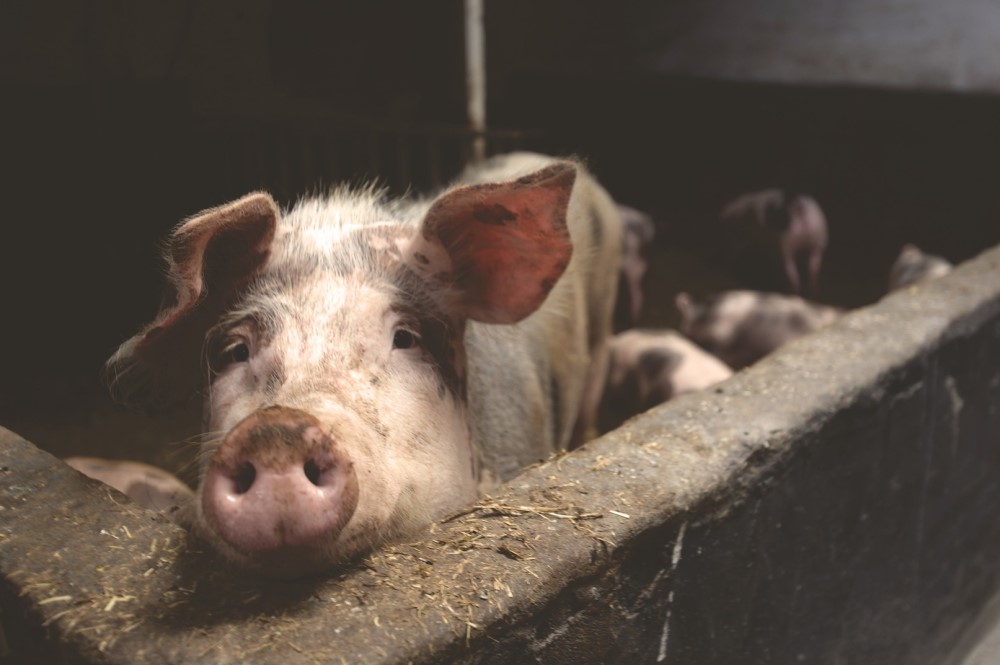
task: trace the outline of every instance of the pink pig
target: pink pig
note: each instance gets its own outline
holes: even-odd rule
[[[676,295],[675,303],[681,317],[680,331],[735,370],[754,363],[789,341],[831,324],[844,314],[842,309],[805,300],[799,296],[744,290],[734,290],[715,294],[701,301],[697,301],[684,291]]]
[[[730,377],[733,371],[722,362],[673,330],[631,329],[616,335],[611,339],[608,369],[597,419],[599,431],[606,432],[617,427],[629,418],[680,395],[701,390]]]
[[[823,256],[828,242],[828,230],[826,217],[815,199],[806,195],[788,193],[779,189],[769,189],[743,195],[726,205],[719,215],[724,225],[738,225],[761,245],[764,251],[777,255],[793,293],[816,294],[818,289]],[[806,276],[800,275],[800,264],[804,264]]]
[[[498,157],[464,175],[458,185],[426,201],[387,201],[374,189],[338,189],[327,196],[305,199],[283,213],[266,193],[255,193],[192,217],[173,231],[167,250],[169,288],[158,316],[107,362],[112,393],[123,402],[150,407],[166,406],[202,390],[206,396],[201,481],[194,499],[181,508],[181,520],[239,567],[271,576],[290,577],[321,571],[429,523],[475,499],[481,486],[512,477],[523,467],[571,444],[592,369],[606,352],[621,249],[621,224],[610,198],[579,163],[526,154]]]

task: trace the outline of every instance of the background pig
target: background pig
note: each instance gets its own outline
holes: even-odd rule
[[[681,292],[676,297],[676,304],[681,316],[680,331],[735,370],[750,365],[792,339],[816,330],[835,321],[843,312],[838,308],[809,302],[797,296],[742,290],[721,292],[701,302],[696,302],[687,293]]]
[[[637,325],[644,305],[644,295],[642,283],[648,267],[646,255],[655,235],[655,225],[653,219],[648,213],[618,203],[617,208],[621,218],[623,233],[618,294],[615,309],[614,320],[616,329],[623,330]]]
[[[732,375],[729,367],[676,332],[668,330],[633,329],[615,335],[611,340],[607,374],[597,420],[600,432],[610,431],[631,417],[682,394],[703,389]]]
[[[818,203],[811,197],[778,189],[769,189],[742,195],[725,206],[720,213],[720,222],[734,230],[740,251],[749,245],[751,252],[757,249],[769,255],[776,256],[793,293],[816,294],[818,288],[823,256],[828,242],[827,220]]]
[[[143,463],[128,461],[113,461],[90,457],[79,456],[64,459],[65,463],[84,474],[118,489],[134,501],[142,506],[168,514],[174,513],[191,500],[193,495],[191,489],[181,481],[162,469]]]
[[[952,264],[945,259],[941,257],[924,253],[920,248],[912,244],[905,244],[890,270],[888,282],[888,290],[893,291],[927,279],[932,279],[948,273],[952,268]]]
[[[188,219],[171,236],[167,251],[169,288],[157,318],[108,360],[108,375],[114,396],[140,406],[165,406],[201,390],[206,397],[200,487],[186,517],[196,531],[239,567],[281,577],[321,571],[472,501],[483,479],[507,479],[528,464],[569,443],[584,395],[592,354],[605,346],[617,276],[617,266],[620,237],[617,216],[600,216],[610,199],[581,165],[530,154],[493,160],[465,174],[461,184],[428,201],[384,201],[374,189],[339,189],[324,197],[306,199],[282,214],[268,194],[256,193]]]
[[[546,446],[545,451],[578,447],[593,433],[593,419],[600,397],[607,358],[607,340],[612,335],[624,235],[620,209],[605,190],[581,167],[579,181],[573,193],[568,214],[573,232],[574,261],[565,279],[573,288],[558,289],[551,299],[550,308],[541,316],[550,373],[561,379],[550,386],[559,429],[572,423],[571,433],[557,436],[553,446]],[[461,183],[484,184],[501,174],[522,173],[528,170],[542,168],[551,162],[551,158],[531,152],[518,152],[493,157],[466,170],[460,177]],[[529,438],[485,450],[487,474],[501,481],[512,477],[527,463],[538,458]],[[495,366],[497,360],[511,356],[511,350],[503,347],[487,347],[491,336],[483,334],[483,352],[477,355],[489,364],[483,368],[484,375],[507,370]],[[485,440],[489,432],[504,430],[505,424],[482,421]],[[495,411],[498,418],[521,417],[517,412]],[[478,388],[493,391],[491,383],[470,385],[470,391]],[[582,370],[586,373],[582,385],[575,379]],[[487,394],[481,400],[491,399]]]

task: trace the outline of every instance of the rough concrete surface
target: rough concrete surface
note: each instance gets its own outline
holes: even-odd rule
[[[937,663],[963,646],[962,633],[1000,586],[1000,482],[1000,253],[997,247],[943,278],[898,293],[784,349],[708,392],[685,396],[649,412],[571,454],[537,466],[464,512],[433,526],[421,541],[384,549],[327,578],[289,583],[265,582],[240,576],[163,518],[134,506],[118,493],[85,478],[10,432],[0,436],[0,611],[11,657],[29,662],[148,663],[664,662],[671,663]]]
[[[981,611],[979,616],[976,620],[967,630],[962,642],[951,659],[942,662],[941,665],[995,665],[1000,662],[1000,595],[998,595]]]

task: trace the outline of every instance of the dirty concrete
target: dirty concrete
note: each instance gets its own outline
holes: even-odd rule
[[[833,327],[797,341],[717,388],[665,404],[577,451],[528,470],[496,494],[428,530],[419,541],[387,548],[325,578],[286,584],[241,577],[175,526],[72,470],[10,432],[0,436],[0,611],[11,660],[57,663],[239,663],[414,662],[935,663],[960,648],[962,633],[1000,586],[1000,524],[994,519],[1000,488],[1000,249],[996,247],[946,276],[850,314]]]

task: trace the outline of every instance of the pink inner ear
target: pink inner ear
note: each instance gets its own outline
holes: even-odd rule
[[[411,255],[418,254],[422,244],[440,244],[450,258],[452,283],[459,291],[459,302],[467,318],[490,323],[513,323],[531,314],[540,306],[565,270],[572,256],[572,244],[567,225],[566,212],[576,173],[572,163],[558,163],[514,181],[465,187],[446,193],[435,202],[424,221],[423,233]],[[435,254],[433,250],[426,248],[422,255]]]

